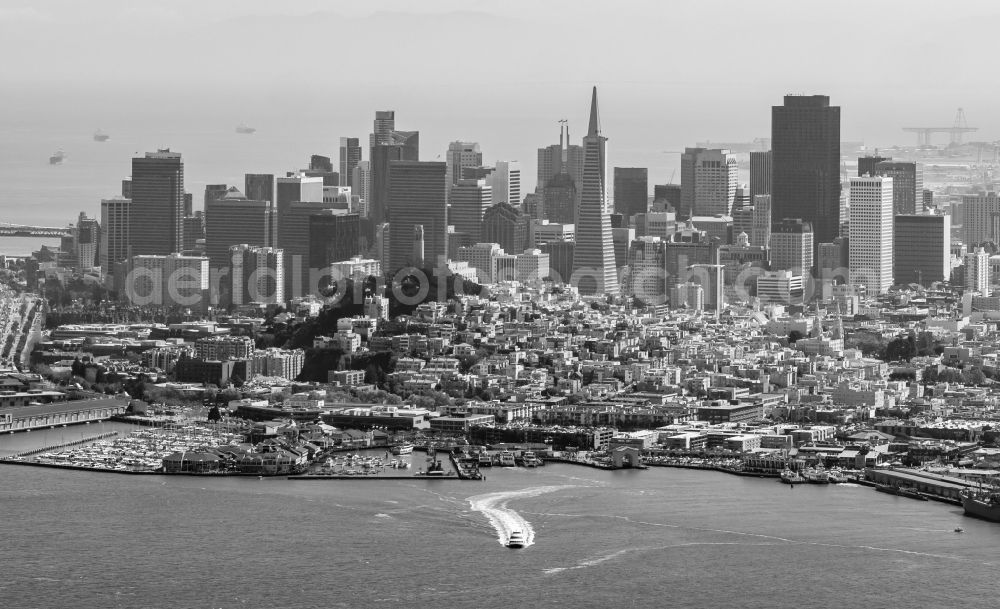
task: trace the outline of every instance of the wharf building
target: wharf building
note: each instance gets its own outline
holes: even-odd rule
[[[582,187],[576,222],[577,242],[574,250],[572,284],[580,290],[581,295],[601,295],[618,296],[619,289],[615,264],[610,219],[607,208],[607,164],[606,137],[601,135],[600,128],[596,87],[593,87],[588,134],[583,138],[584,160]]]
[[[850,203],[851,211],[849,253],[850,283],[857,287],[864,287],[869,297],[884,293],[893,285],[893,230],[894,226],[893,205],[893,179],[886,177],[860,177],[850,179]]]
[[[678,212],[680,216],[686,219],[696,215],[732,214],[738,182],[738,164],[736,158],[725,149],[687,148],[681,157],[681,208]]]
[[[362,149],[359,142],[359,138],[341,137],[339,151],[339,185],[349,187],[353,190],[355,186],[353,176],[356,168],[362,159]]]
[[[814,231],[816,243],[828,243],[840,235],[840,107],[830,105],[829,97],[822,95],[804,96],[786,95],[782,106],[772,106],[772,215],[776,218],[800,218],[810,223]]]
[[[413,265],[413,236],[415,227],[422,226],[424,237],[424,264],[435,265],[447,256],[448,228],[446,195],[447,191],[446,174],[446,162],[395,161],[389,165],[389,192],[388,201],[390,242],[389,247],[389,267],[384,269],[388,273],[394,273],[401,268]]]
[[[144,157],[132,158],[131,198],[132,202],[129,215],[129,242],[131,255],[148,255],[161,256],[180,251],[183,245],[182,229],[185,212],[184,167],[180,153],[172,152],[168,149],[145,153]]]
[[[241,244],[230,248],[232,271],[231,296],[233,305],[240,306],[256,303],[264,305],[282,305],[285,301],[284,255],[280,248],[261,247]]]
[[[895,216],[893,235],[894,251],[893,274],[895,282],[905,284],[914,283],[929,287],[934,282],[949,281],[951,273],[951,216],[944,214],[905,214]]]

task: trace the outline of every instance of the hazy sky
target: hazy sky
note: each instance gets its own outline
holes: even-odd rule
[[[583,134],[591,84],[600,86],[603,125],[614,165],[656,165],[656,154],[701,140],[737,141],[770,136],[770,109],[786,93],[825,93],[842,108],[842,138],[883,145],[914,140],[899,129],[910,124],[951,125],[957,108],[964,106],[970,125],[982,128],[973,139],[1000,139],[993,49],[1000,2],[835,1],[596,2],[532,0],[353,1],[175,0],[166,3],[129,0],[3,0],[0,7],[1,128],[81,124],[105,126],[247,121],[262,129],[323,129],[333,144],[340,135],[367,137],[375,109],[396,109],[398,128],[421,130],[421,158],[432,159],[454,139],[479,140],[488,159],[518,158],[527,163],[529,185],[533,185],[534,149],[557,140],[557,119],[569,118],[574,138]],[[652,168],[654,180],[677,161],[662,155],[663,167]]]

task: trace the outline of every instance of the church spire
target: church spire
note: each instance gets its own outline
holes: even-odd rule
[[[600,135],[600,127],[598,109],[597,90],[595,85],[593,88],[588,132],[588,136]]]

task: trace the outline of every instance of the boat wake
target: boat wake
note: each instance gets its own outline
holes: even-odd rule
[[[507,507],[509,502],[516,499],[524,499],[538,496],[547,493],[575,487],[577,485],[552,485],[535,487],[514,491],[497,492],[473,496],[468,498],[472,510],[484,514],[497,533],[498,544],[506,545],[512,531],[521,531],[525,539],[525,548],[534,544],[535,531],[529,522],[517,512]]]

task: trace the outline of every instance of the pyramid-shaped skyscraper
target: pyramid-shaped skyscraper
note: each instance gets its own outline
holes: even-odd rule
[[[607,208],[607,176],[606,137],[601,136],[596,86],[593,90],[588,133],[583,139],[583,168],[580,201],[576,214],[576,242],[574,250],[572,285],[577,286],[582,295],[618,295],[619,291],[615,261],[611,223]]]

